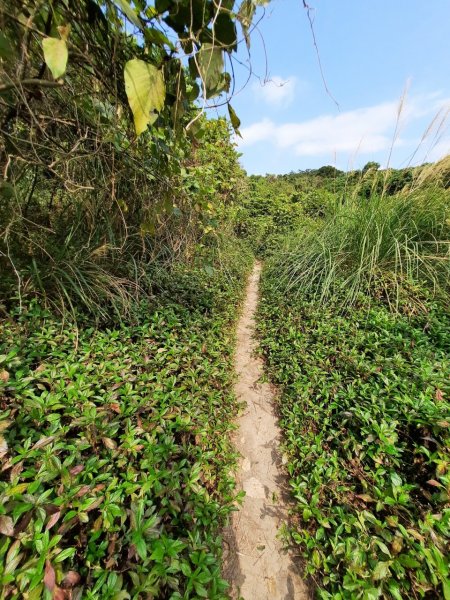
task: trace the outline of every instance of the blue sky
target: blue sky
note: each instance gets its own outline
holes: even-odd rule
[[[234,96],[231,102],[242,122],[239,150],[242,154],[241,162],[248,173],[282,173],[332,164],[342,169],[359,168],[371,159],[386,166],[395,132],[397,108],[404,89],[409,87],[390,164],[395,167],[406,166],[432,119],[441,111],[437,122],[412,160],[412,164],[439,158],[450,150],[450,138],[448,128],[436,133],[437,125],[446,109],[450,108],[450,1],[443,0],[308,0],[313,9],[314,28],[327,85],[338,104],[339,109],[324,88],[307,16],[300,0],[273,0],[265,8],[265,15],[252,37],[251,53],[252,77],[246,87]],[[237,88],[244,83],[249,69],[236,64]],[[246,64],[248,59],[243,46],[238,58]]]

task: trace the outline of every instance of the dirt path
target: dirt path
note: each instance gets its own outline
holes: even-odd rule
[[[247,404],[238,422],[239,427],[234,442],[242,457],[238,474],[239,485],[246,493],[241,510],[233,514],[231,524],[224,536],[224,555],[225,559],[224,576],[231,584],[231,595],[232,599],[257,600],[303,600],[310,598],[306,587],[296,570],[288,553],[283,551],[282,543],[277,537],[280,527],[287,519],[287,482],[281,468],[281,458],[279,452],[280,432],[274,410],[274,390],[270,385],[259,381],[263,373],[262,362],[254,353],[256,343],[254,339],[254,314],[257,306],[261,265],[256,263],[249,281],[243,312],[238,324],[235,366],[238,377],[235,389],[237,397]]]

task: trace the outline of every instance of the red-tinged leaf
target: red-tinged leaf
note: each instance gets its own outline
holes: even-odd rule
[[[68,531],[77,523],[78,523],[78,520],[77,515],[61,525],[60,526],[57,531],[57,533],[63,535]]]
[[[0,373],[0,381],[4,382],[2,383],[7,383],[9,379],[10,376],[8,371],[4,370],[1,370]]]
[[[71,593],[64,590],[57,586],[55,587],[53,594],[53,600],[67,600],[71,597]]]
[[[49,560],[46,561],[46,562],[44,574],[44,583],[45,587],[50,591],[53,592],[53,591],[55,587],[55,572]]]
[[[82,472],[84,469],[85,468],[84,465],[77,465],[69,470],[69,472],[71,476],[75,476]]]
[[[110,403],[109,406],[110,409],[115,412],[119,414],[120,414],[121,410],[120,409],[120,405],[117,403]]]
[[[65,575],[60,585],[64,588],[70,588],[74,587],[80,582],[81,578],[80,574],[75,571],[68,571]]]
[[[42,448],[50,444],[50,443],[54,441],[55,437],[56,436],[50,436],[42,438],[32,446],[31,450]]]
[[[435,487],[442,487],[442,484],[436,480],[432,479],[431,479],[427,481],[427,485],[428,484]]]
[[[444,399],[443,394],[443,392],[438,388],[437,390],[436,388],[435,397],[436,401],[440,402],[441,401]]]
[[[91,489],[89,485],[83,485],[76,494],[76,497],[81,497],[87,494],[90,490]]]
[[[14,535],[14,526],[12,518],[8,516],[4,515],[0,516],[0,533],[6,536],[11,537]]]
[[[61,516],[61,512],[59,511],[58,511],[53,514],[50,517],[48,521],[46,526],[46,530],[48,530],[55,525]]]
[[[123,384],[123,382],[118,382],[114,384],[113,384],[111,388],[111,390],[115,390],[120,388]]]

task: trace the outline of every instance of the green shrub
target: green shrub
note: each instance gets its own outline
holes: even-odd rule
[[[262,347],[271,379],[280,386],[279,409],[285,436],[285,448],[293,495],[295,499],[297,524],[291,532],[291,541],[299,546],[307,571],[316,581],[318,598],[334,600],[355,599],[450,598],[448,545],[450,536],[450,418],[450,315],[443,307],[429,299],[430,293],[422,289],[423,311],[411,317],[391,313],[386,305],[358,296],[355,306],[342,313],[342,304],[346,297],[333,297],[325,307],[301,294],[293,296],[280,286],[276,271],[265,272],[258,326]]]
[[[237,259],[238,250],[219,244],[219,255],[208,272],[203,266],[181,269],[158,279],[158,299],[141,303],[139,310],[134,306],[136,324],[101,330],[79,323],[79,329],[57,319],[33,302],[20,315],[12,314],[0,324],[0,415],[2,479],[0,486],[0,578],[3,599],[38,598],[65,592],[75,598],[104,599],[172,598],[225,598],[226,585],[220,574],[220,529],[236,498],[231,470],[235,456],[227,435],[237,406],[232,392],[234,329],[233,325],[248,262]]]

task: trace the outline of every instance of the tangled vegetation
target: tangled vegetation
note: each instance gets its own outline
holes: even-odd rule
[[[36,295],[61,312],[73,311],[81,305],[101,320],[128,313],[132,302],[148,292],[148,268],[149,264],[191,259],[193,246],[200,242],[206,230],[217,229],[226,204],[234,196],[233,169],[237,162],[235,154],[225,152],[230,142],[228,128],[206,122],[198,102],[214,105],[219,95],[227,103],[232,92],[232,77],[225,69],[224,56],[230,62],[240,39],[250,44],[250,27],[256,4],[245,0],[241,6],[204,0],[192,7],[190,1],[135,2],[104,0],[10,2],[0,8],[0,68],[2,79],[0,87],[0,294],[3,301],[14,303]],[[205,157],[216,143],[224,178],[220,182],[211,177],[211,153]],[[240,122],[230,106],[231,123],[237,129]]]

